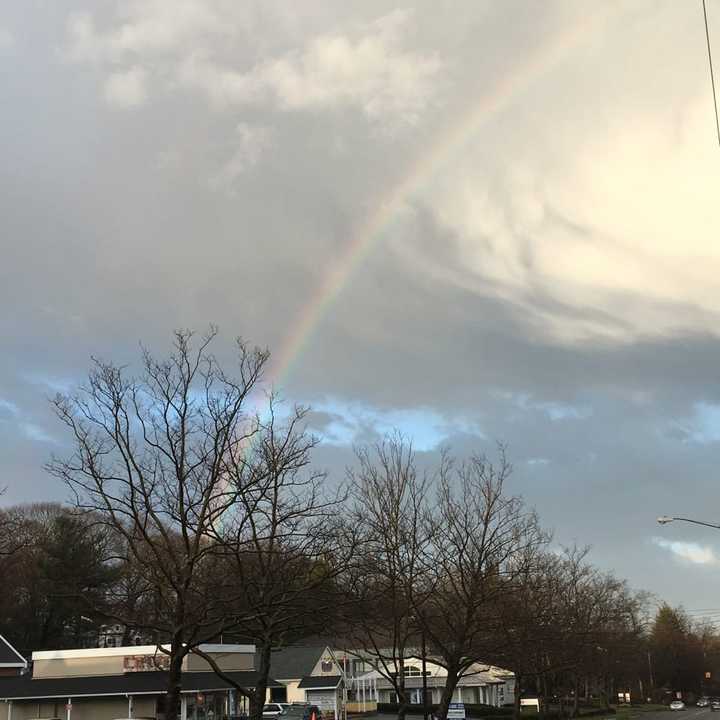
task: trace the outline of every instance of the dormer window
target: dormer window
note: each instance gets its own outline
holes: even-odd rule
[[[332,672],[333,668],[333,664],[331,660],[327,660],[323,659],[321,662],[321,672],[326,673]]]

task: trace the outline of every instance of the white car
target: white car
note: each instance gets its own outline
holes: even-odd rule
[[[686,706],[682,700],[675,700],[670,703],[669,708],[671,710],[675,711],[684,710]]]
[[[263,711],[262,713],[264,718],[276,718],[285,714],[287,710],[287,703],[268,703],[263,706]]]

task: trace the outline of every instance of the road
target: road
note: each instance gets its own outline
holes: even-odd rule
[[[595,716],[588,720],[720,720],[720,713],[712,712],[709,708],[698,708],[690,705],[685,711],[678,711],[661,710],[648,712],[643,710],[624,712],[618,716],[609,715],[605,719],[601,716]],[[392,713],[381,713],[379,714],[370,714],[359,716],[364,720],[395,720],[396,715]],[[407,720],[423,720],[423,716],[407,715]],[[526,720],[531,720],[533,714],[525,713]]]
[[[712,712],[709,707],[705,708],[698,708],[694,706],[688,706],[686,710],[680,711],[672,711],[664,710],[648,712],[639,711],[634,713],[631,709],[627,714],[623,713],[620,717],[632,720],[720,720],[720,714],[716,712]]]

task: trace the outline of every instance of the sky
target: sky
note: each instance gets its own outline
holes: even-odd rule
[[[238,334],[273,351],[272,380],[287,399],[312,405],[311,427],[322,439],[315,461],[341,479],[354,447],[397,428],[413,439],[423,461],[431,462],[446,443],[460,456],[506,444],[515,471],[508,488],[536,508],[558,544],[590,544],[594,562],[692,612],[715,608],[720,587],[720,533],[688,524],[657,525],[655,518],[666,513],[720,523],[720,283],[720,148],[716,137],[701,3],[670,0],[544,0],[410,0],[406,5],[383,0],[244,0],[28,0],[0,5],[0,485],[7,486],[4,504],[66,498],[66,489],[42,470],[50,455],[68,450],[68,438],[53,419],[47,397],[80,384],[93,356],[131,364],[141,342],[162,355],[174,329],[219,326],[225,343]],[[720,3],[708,1],[710,34],[720,52]]]

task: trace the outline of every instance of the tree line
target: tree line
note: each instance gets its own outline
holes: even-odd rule
[[[8,508],[0,513],[0,569],[5,585],[14,589],[0,598],[0,631],[23,651],[80,646],[89,642],[101,623],[118,622],[129,637],[139,634],[158,646],[167,670],[166,718],[176,720],[184,660],[190,653],[199,655],[249,702],[251,720],[260,720],[271,671],[271,651],[311,636],[329,636],[373,665],[396,691],[401,719],[410,708],[404,661],[424,651],[448,672],[436,716],[443,720],[460,679],[490,664],[514,671],[519,688],[535,691],[547,701],[554,697],[577,715],[580,698],[596,692],[605,704],[621,689],[643,698],[658,694],[659,688],[701,690],[702,666],[717,644],[713,628],[696,629],[680,612],[663,606],[653,620],[650,597],[589,563],[587,548],[557,548],[534,511],[508,489],[511,467],[501,446],[495,460],[477,454],[461,460],[443,451],[436,467],[420,469],[410,441],[397,434],[356,451],[356,461],[341,482],[314,468],[311,457],[318,440],[306,430],[307,407],[285,407],[262,383],[270,354],[237,339],[233,372],[225,371],[211,350],[218,333],[213,329],[199,339],[189,332],[175,332],[173,352],[161,359],[143,350],[141,373],[96,359],[86,383],[73,394],[56,396],[52,407],[67,429],[73,452],[49,461],[48,470],[71,490],[72,505],[45,504]],[[258,652],[255,688],[240,687],[200,647],[222,637],[254,642]]]

